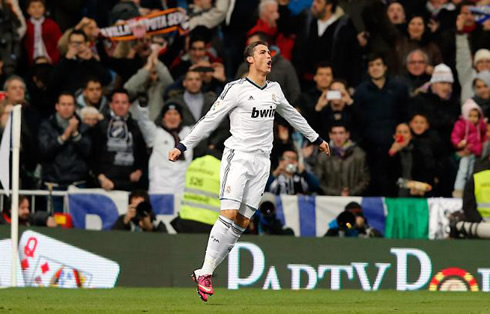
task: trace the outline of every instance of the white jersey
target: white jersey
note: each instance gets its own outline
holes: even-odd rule
[[[275,82],[266,81],[265,86],[260,87],[248,78],[243,78],[226,84],[225,88],[206,115],[198,121],[190,133],[181,143],[189,149],[195,147],[203,138],[208,136],[226,115],[229,115],[231,136],[225,142],[225,146],[231,149],[248,152],[260,150],[266,152],[271,152],[273,141],[273,125],[275,111],[283,117],[296,129],[303,133],[307,139],[313,142],[318,140],[319,136],[295,108],[289,104],[284,95],[279,84]]]

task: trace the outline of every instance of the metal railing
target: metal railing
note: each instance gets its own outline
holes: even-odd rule
[[[30,204],[31,212],[36,212],[36,197],[39,197],[37,201],[42,201],[42,197],[46,197],[45,202],[46,200],[46,208],[52,215],[53,211],[53,197],[63,197],[63,202],[64,204],[63,209],[64,214],[67,212],[66,199],[67,194],[68,196],[68,191],[60,191],[38,190],[19,190],[19,195],[30,196]],[[4,209],[5,200],[7,197],[6,191],[0,188],[0,210]],[[8,195],[12,195],[12,190],[10,190]]]

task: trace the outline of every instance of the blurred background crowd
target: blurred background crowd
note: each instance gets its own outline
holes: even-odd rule
[[[271,174],[266,190],[275,194],[306,194],[348,196],[431,197],[460,197],[473,172],[487,166],[490,150],[490,63],[490,1],[448,0],[159,0],[71,0],[0,0],[0,131],[4,129],[13,104],[22,104],[21,188],[63,190],[73,185],[80,188],[99,187],[108,190],[147,190],[151,193],[181,194],[184,190],[186,170],[194,159],[208,154],[220,159],[224,141],[229,135],[229,120],[224,120],[210,136],[175,163],[167,161],[167,154],[208,111],[227,83],[247,75],[248,67],[243,58],[243,49],[249,43],[260,40],[269,42],[273,63],[268,80],[279,82],[287,99],[331,145],[332,157],[321,156],[312,144],[276,114]],[[187,31],[151,36],[140,31],[133,40],[117,41],[101,36],[100,29],[173,8],[189,17]]]

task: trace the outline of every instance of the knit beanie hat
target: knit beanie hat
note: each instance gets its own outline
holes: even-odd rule
[[[480,49],[475,53],[474,57],[474,61],[473,64],[476,68],[476,64],[480,61],[486,59],[490,59],[490,50],[486,49]]]
[[[474,88],[476,80],[478,79],[484,82],[487,87],[490,88],[490,71],[481,71],[476,75],[474,80],[473,81],[473,88]]]
[[[450,68],[446,65],[441,63],[435,67],[431,78],[430,83],[445,82],[450,83],[454,83],[454,79],[453,74]]]
[[[162,107],[161,114],[162,117],[165,116],[166,112],[170,110],[177,110],[180,115],[182,118],[182,109],[180,105],[176,103],[171,102],[166,104]]]

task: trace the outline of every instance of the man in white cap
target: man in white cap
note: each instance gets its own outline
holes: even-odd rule
[[[414,98],[411,107],[414,113],[423,113],[428,117],[431,128],[435,133],[442,143],[443,151],[439,152],[445,157],[441,158],[445,164],[439,168],[445,170],[437,174],[440,182],[435,191],[437,196],[451,196],[452,186],[457,169],[449,162],[450,155],[453,150],[450,140],[451,131],[461,112],[459,98],[453,94],[453,88],[454,78],[451,70],[446,64],[439,64],[434,69],[430,82],[430,87],[425,93],[421,92]]]

